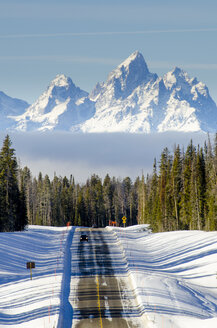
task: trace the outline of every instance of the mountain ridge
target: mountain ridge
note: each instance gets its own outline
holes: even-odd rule
[[[193,77],[189,77],[188,73],[176,66],[161,77],[156,74],[150,72],[143,56],[139,51],[136,51],[108,74],[107,80],[101,83],[97,83],[95,87],[89,94],[75,85],[70,78],[62,74],[57,75],[50,83],[48,87],[37,100],[22,113],[5,115],[10,122],[9,129],[14,131],[35,131],[58,130],[87,133],[98,132],[115,132],[146,133],[171,131],[194,132],[198,131],[213,132],[217,131],[217,107],[210,95],[207,86]]]

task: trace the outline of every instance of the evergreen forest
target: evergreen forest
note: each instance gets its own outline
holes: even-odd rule
[[[191,140],[185,151],[177,144],[171,154],[167,148],[162,151],[159,162],[154,159],[152,175],[137,177],[133,182],[130,177],[120,179],[107,175],[102,180],[98,175],[94,174],[83,184],[76,183],[73,176],[68,177],[54,176],[52,180],[46,175],[39,173],[38,177],[33,177],[28,167],[18,168],[16,159],[9,136],[6,137],[0,154],[0,231],[11,231],[23,229],[26,224],[41,225],[63,226],[70,222],[71,225],[103,227],[114,221],[117,225],[122,226],[122,216],[127,217],[127,225],[146,223],[150,225],[154,232],[159,232],[177,230],[217,230],[217,133],[212,144],[209,135],[203,147],[194,145]]]

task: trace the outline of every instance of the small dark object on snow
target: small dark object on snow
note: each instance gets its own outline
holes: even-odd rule
[[[27,269],[31,269],[35,268],[35,262],[28,262],[26,263]]]
[[[84,234],[82,234],[80,238],[80,242],[83,241],[87,241],[88,243],[88,236]]]

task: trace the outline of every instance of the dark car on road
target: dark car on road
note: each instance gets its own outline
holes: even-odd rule
[[[80,237],[80,242],[85,241],[89,242],[88,241],[88,236],[86,234],[82,234]]]

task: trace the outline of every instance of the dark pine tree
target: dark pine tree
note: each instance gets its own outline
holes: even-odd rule
[[[176,223],[175,224],[176,229],[178,230],[180,225],[179,220],[180,222],[180,204],[181,200],[182,182],[182,162],[181,153],[179,145],[175,148],[174,154],[171,175],[173,204],[174,208],[174,214]]]
[[[7,135],[4,141],[3,146],[0,153],[0,231],[8,231],[23,230],[27,222],[27,218],[25,204],[25,194],[22,186],[21,192],[19,191],[18,184],[18,177],[17,179],[18,172],[18,168],[17,161],[15,155],[15,150],[11,146],[11,141],[8,135]]]

